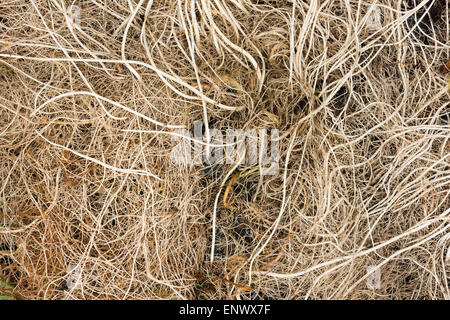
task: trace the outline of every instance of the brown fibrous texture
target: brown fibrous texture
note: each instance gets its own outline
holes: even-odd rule
[[[450,58],[449,1],[390,0],[368,1],[346,0],[289,0],[267,1],[245,0],[78,0],[10,0],[0,2],[0,281],[12,284],[14,289],[0,288],[0,292],[21,299],[449,299],[450,255],[450,172],[449,79],[444,67]],[[170,155],[180,141],[177,130],[192,132],[195,121],[202,121],[206,131],[279,129],[279,171],[265,176],[257,165],[175,163]],[[213,144],[206,134],[206,148]]]

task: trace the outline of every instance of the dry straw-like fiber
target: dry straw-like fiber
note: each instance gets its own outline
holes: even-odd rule
[[[450,3],[445,0],[280,0],[276,1],[236,0],[9,0],[0,2],[0,280],[15,285],[0,288],[0,293],[20,298],[50,299],[449,299],[450,245],[450,144],[448,71],[443,67],[450,57]],[[200,164],[176,165],[169,156],[178,142],[174,133],[177,128],[191,129],[196,120],[204,122],[207,148],[213,146],[209,130],[278,128],[281,167],[277,175],[261,175],[256,166],[228,164],[210,167]]]

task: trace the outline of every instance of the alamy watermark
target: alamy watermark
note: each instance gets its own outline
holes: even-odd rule
[[[170,156],[173,163],[181,165],[198,164],[214,165],[223,164],[235,164],[260,165],[262,175],[274,175],[278,173],[280,156],[279,153],[279,133],[278,129],[250,129],[246,130],[238,129],[229,129],[222,131],[215,129],[209,129],[209,143],[208,136],[204,133],[202,120],[194,122],[193,138],[191,132],[185,129],[181,129],[177,130],[174,139],[179,142],[172,150]]]
[[[371,266],[367,267],[367,274],[369,274],[368,278],[366,280],[366,284],[368,288],[369,289],[373,290],[376,289],[380,289],[381,285],[381,273],[380,269],[376,266]]]
[[[81,288],[82,273],[80,269],[80,268],[74,265],[69,265],[68,269],[67,267],[67,272],[69,276],[66,282],[66,285],[69,290],[77,289]]]
[[[81,22],[81,8],[78,6],[74,5],[70,5],[67,12],[69,21],[69,23],[73,26],[77,28],[80,28]]]

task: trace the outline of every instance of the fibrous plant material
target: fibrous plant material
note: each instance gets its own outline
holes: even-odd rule
[[[13,287],[0,287],[0,296],[32,299],[450,299],[450,134],[449,115],[450,3],[444,0],[344,0],[281,0],[277,1],[229,0],[12,0],[0,3],[0,281]],[[260,163],[174,163],[172,151],[183,137],[207,150],[226,144],[214,133],[232,130],[278,129],[278,173],[264,174]],[[202,121],[204,137],[201,143],[188,135],[195,121]]]

